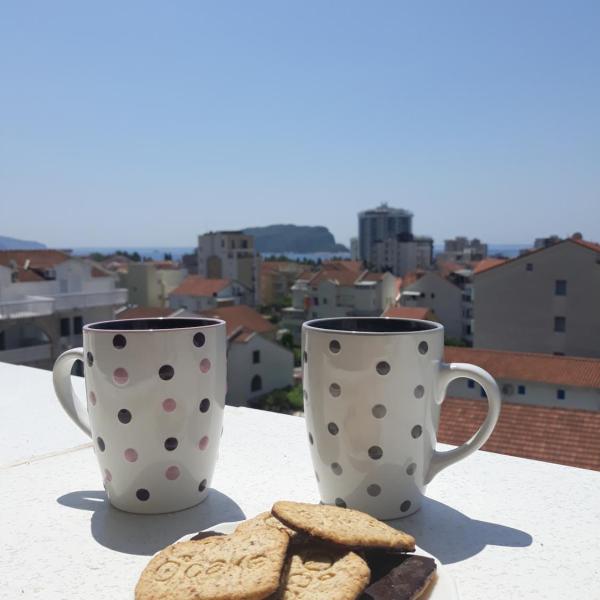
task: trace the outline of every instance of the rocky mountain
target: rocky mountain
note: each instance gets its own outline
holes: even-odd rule
[[[289,224],[280,224],[261,227],[246,228],[244,232],[255,237],[255,248],[262,253],[295,253],[304,254],[320,252],[348,252],[347,248],[341,244],[336,243],[334,237],[325,226],[301,226]]]
[[[46,245],[33,241],[22,240],[10,237],[4,236],[0,236],[0,250],[14,250],[37,249],[42,249],[46,248]]]

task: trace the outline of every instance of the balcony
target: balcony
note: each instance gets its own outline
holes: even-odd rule
[[[53,295],[55,310],[59,311],[62,310],[79,309],[102,306],[127,304],[128,289],[121,288],[112,290],[99,292],[86,292],[59,294]]]
[[[24,318],[39,317],[49,315],[54,312],[54,301],[52,297],[40,296],[27,296],[21,299],[6,301],[0,301],[0,320],[17,319]]]
[[[104,306],[123,305],[127,303],[128,289],[118,288],[118,289],[99,292],[85,292],[58,294],[51,296],[26,296],[18,300],[0,301],[0,320],[17,319],[47,316],[52,314],[56,311]]]

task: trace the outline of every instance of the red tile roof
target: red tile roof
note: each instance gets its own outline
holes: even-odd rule
[[[600,412],[504,403],[497,426],[483,449],[488,451],[582,468],[600,470]],[[447,398],[442,405],[441,417],[438,435],[438,440],[443,443],[458,445],[470,439],[484,419],[487,411],[487,402],[480,400],[456,398]]]
[[[382,273],[366,271],[359,276],[359,280],[362,281],[382,281],[387,273]]]
[[[479,273],[493,267],[497,266],[506,262],[506,259],[492,258],[486,258],[482,260],[474,263],[473,264],[473,274]]]
[[[309,283],[314,288],[322,281],[331,281],[337,285],[348,286],[352,286],[359,276],[359,273],[348,269],[331,269],[325,268],[314,274]]]
[[[544,354],[446,346],[444,356],[446,362],[463,362],[475,364],[485,369],[498,379],[507,379],[542,382],[550,384],[600,389],[600,359],[592,358],[565,356],[559,356]]]
[[[192,296],[211,297],[217,294],[231,284],[230,279],[210,279],[194,275],[190,275],[183,280],[181,284],[170,293],[170,295],[181,296]]]
[[[116,318],[121,319],[134,319],[155,318],[168,317],[178,311],[178,309],[168,308],[135,306],[137,307],[131,307],[116,313]]]
[[[29,260],[29,268],[34,269],[45,269],[52,268],[61,263],[72,258],[68,253],[59,250],[42,249],[38,250],[0,250],[0,265],[10,267],[13,260],[19,267],[23,267],[25,263]]]
[[[102,267],[96,266],[97,265],[92,265],[91,272],[91,276],[94,277],[109,277],[112,275]]]
[[[582,240],[571,238],[571,242],[572,241],[580,245],[597,252],[600,252],[600,244],[593,242]]]
[[[219,318],[226,322],[227,335],[230,336],[235,332],[241,328],[258,333],[265,333],[274,331],[276,327],[255,310],[247,305],[234,305],[236,306],[219,307],[203,311],[199,314],[209,317]]]
[[[434,319],[433,311],[427,307],[412,307],[401,306],[397,307],[389,307],[381,316],[386,317],[401,318],[412,319],[429,320]]]
[[[352,271],[356,273],[361,273],[364,269],[362,261],[350,260],[330,260],[323,262],[324,267],[331,270],[336,269],[340,269]]]

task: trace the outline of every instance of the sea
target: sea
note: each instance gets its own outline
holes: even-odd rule
[[[195,247],[152,247],[144,246],[140,247],[115,246],[111,247],[76,247],[72,249],[73,254],[80,256],[98,252],[106,255],[113,254],[118,251],[137,252],[146,259],[155,260],[163,260],[166,254],[170,254],[174,260],[181,260],[182,255],[191,253],[195,251]],[[278,256],[284,255],[290,260],[298,261],[309,260],[329,260],[335,258],[350,259],[350,252],[318,252],[305,254],[295,253],[277,253]],[[521,250],[531,248],[531,244],[488,244],[488,256],[500,256],[511,258],[518,256]],[[443,251],[443,245],[434,244],[434,254],[438,254]],[[274,253],[265,253],[262,257],[269,257]]]

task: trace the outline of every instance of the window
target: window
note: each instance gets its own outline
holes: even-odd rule
[[[261,375],[256,375],[252,378],[251,383],[251,392],[254,392],[262,390],[262,380],[260,376]]]
[[[245,249],[248,248],[248,241],[246,240],[242,240],[241,245],[241,247]]]
[[[531,263],[526,263],[526,270],[529,271],[533,271],[533,264]]]
[[[430,295],[430,296],[433,300],[435,297],[435,293],[432,292]]]
[[[221,247],[224,248],[225,246],[225,241],[223,238],[221,241]]]
[[[257,364],[260,363],[260,350],[255,350],[253,351],[252,360],[253,364]]]
[[[327,304],[327,298],[323,298],[322,301],[323,304]]]
[[[526,387],[523,385],[518,385],[518,390],[517,390],[519,395],[525,395],[526,391]]]
[[[83,324],[83,320],[81,316],[75,316],[73,320],[73,326],[74,334],[78,335],[82,333]]]
[[[319,298],[317,297],[313,297],[313,305],[318,306],[319,304]]]
[[[554,331],[557,332],[565,332],[566,330],[566,319],[565,317],[557,316],[558,317],[554,317]]]
[[[564,389],[557,389],[556,398],[559,400],[564,400],[566,397],[566,393]]]
[[[469,379],[467,382],[468,388],[472,388],[471,389],[475,387],[475,383],[474,381]]]
[[[566,296],[567,294],[567,281],[565,280],[556,280],[555,283],[555,295],[560,296]]]
[[[70,335],[70,319],[68,318],[61,318],[60,321],[60,335],[61,337],[65,337]]]

